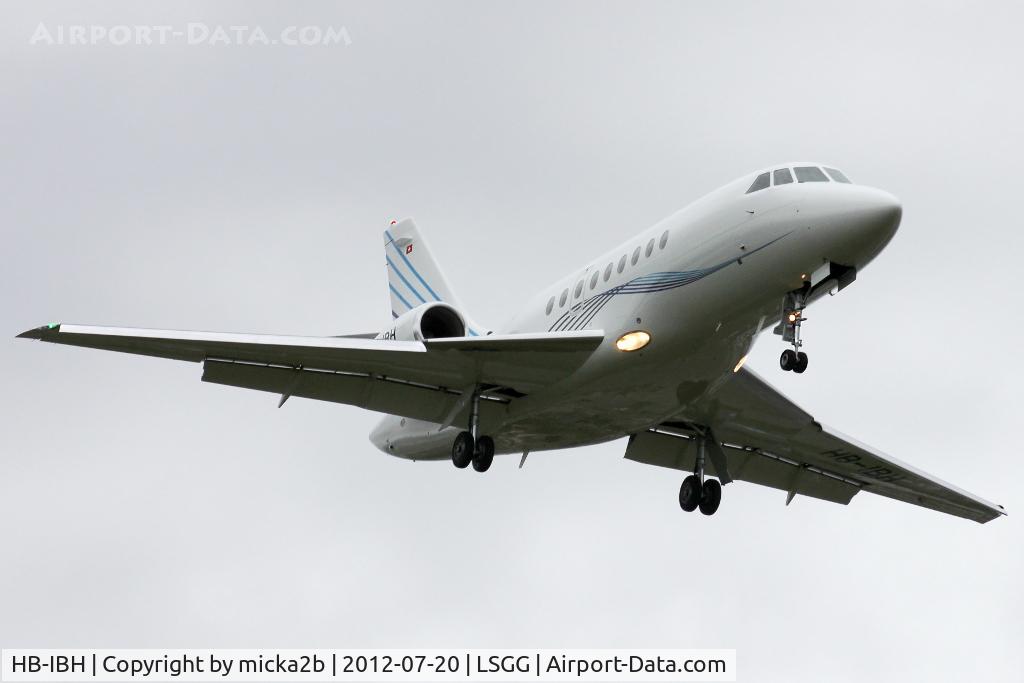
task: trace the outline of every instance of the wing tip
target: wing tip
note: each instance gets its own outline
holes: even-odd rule
[[[43,335],[48,332],[59,332],[60,323],[51,323],[46,325],[30,329],[17,335],[16,338],[23,338],[39,340],[43,339]]]
[[[986,524],[996,520],[1004,516],[1008,516],[1008,513],[1002,505],[996,504],[987,504],[985,512],[988,513],[978,517],[973,520],[982,524]]]

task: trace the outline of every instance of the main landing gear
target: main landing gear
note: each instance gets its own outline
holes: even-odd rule
[[[686,477],[682,483],[679,493],[679,504],[683,511],[691,512],[699,508],[702,514],[709,516],[714,514],[720,506],[722,495],[722,485],[717,479],[704,479],[704,471],[705,451],[707,446],[706,437],[701,436],[699,440],[695,469],[693,474]]]
[[[488,470],[492,463],[494,455],[494,441],[490,436],[479,436],[479,393],[475,390],[470,401],[470,408],[469,431],[459,432],[452,447],[452,461],[456,468],[464,469],[471,464],[476,472],[484,472]]]
[[[782,370],[803,373],[808,367],[808,355],[800,350],[803,344],[800,334],[802,323],[806,321],[803,314],[810,288],[806,288],[788,293],[783,304],[783,315],[779,326],[775,329],[776,333],[782,335],[784,341],[789,342],[793,348],[782,352],[779,363]]]

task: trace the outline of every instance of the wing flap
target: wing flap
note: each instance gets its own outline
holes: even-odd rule
[[[725,445],[724,451],[731,476],[736,480],[749,482],[782,490],[790,493],[807,496],[846,505],[860,489],[857,485],[815,469],[765,454]],[[624,457],[635,461],[690,472],[695,468],[697,443],[695,439],[682,434],[659,431],[648,431],[631,436]],[[720,476],[709,459],[705,466],[705,472],[713,476]]]
[[[437,423],[441,423],[460,400],[461,392],[442,387],[418,384],[367,374],[289,368],[228,361],[208,360],[203,363],[202,381],[211,383],[268,392],[285,396],[293,396],[358,406],[370,410]],[[482,419],[488,420],[508,402],[495,399],[482,402],[481,409]]]

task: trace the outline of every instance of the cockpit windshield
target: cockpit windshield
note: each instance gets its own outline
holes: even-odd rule
[[[847,176],[837,169],[828,167],[806,166],[798,166],[791,168],[781,168],[759,174],[745,193],[748,194],[776,186],[793,183],[795,178],[797,183],[816,182],[826,182],[833,181],[839,183],[852,184]]]
[[[828,178],[820,168],[812,166],[805,166],[803,167],[795,167],[796,178],[799,183],[810,182],[829,182]]]
[[[770,187],[771,184],[769,171],[759,175],[747,191],[748,194],[754,192]]]
[[[787,167],[782,169],[778,169],[773,172],[774,184],[776,186],[784,184],[788,184],[793,182],[793,177],[791,171]]]
[[[852,184],[848,177],[839,170],[834,168],[824,167],[824,169],[829,176],[836,182],[843,183]]]

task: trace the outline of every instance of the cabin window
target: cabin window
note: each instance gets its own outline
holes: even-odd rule
[[[575,288],[574,294],[574,298],[579,298],[581,295],[583,289],[584,281],[580,280],[577,284]]]
[[[596,286],[598,281],[599,275],[599,271],[595,270],[591,278],[590,285],[590,289],[593,290]]]
[[[778,186],[784,184],[788,184],[793,182],[793,178],[790,169],[786,168],[782,169],[774,170],[774,185]]]
[[[604,272],[603,279],[607,282],[610,278],[613,268],[613,263],[610,262],[607,266]]]
[[[546,307],[546,315],[550,315],[553,309],[555,301],[555,297],[553,295],[549,300]]]
[[[851,184],[851,182],[846,175],[837,169],[826,167],[823,168],[831,178],[835,181],[841,183]]]
[[[655,239],[651,238],[646,247],[645,252],[645,257],[650,257],[653,252],[655,243]]]
[[[641,250],[641,246],[637,246],[631,258],[631,264],[635,266],[638,262]]]
[[[659,244],[659,249],[663,249],[666,247],[669,236],[669,232],[667,229],[661,236]]]
[[[809,166],[807,167],[796,167],[795,170],[797,181],[801,183],[808,182],[828,182],[828,177],[817,167]]]
[[[770,172],[764,172],[757,177],[747,191],[748,194],[754,192],[770,187]]]
[[[560,296],[559,303],[560,308],[565,306],[567,298],[568,294],[568,289],[564,289]]]
[[[620,260],[618,264],[617,271],[618,273],[622,273],[625,267],[627,258],[626,255],[623,255]]]

